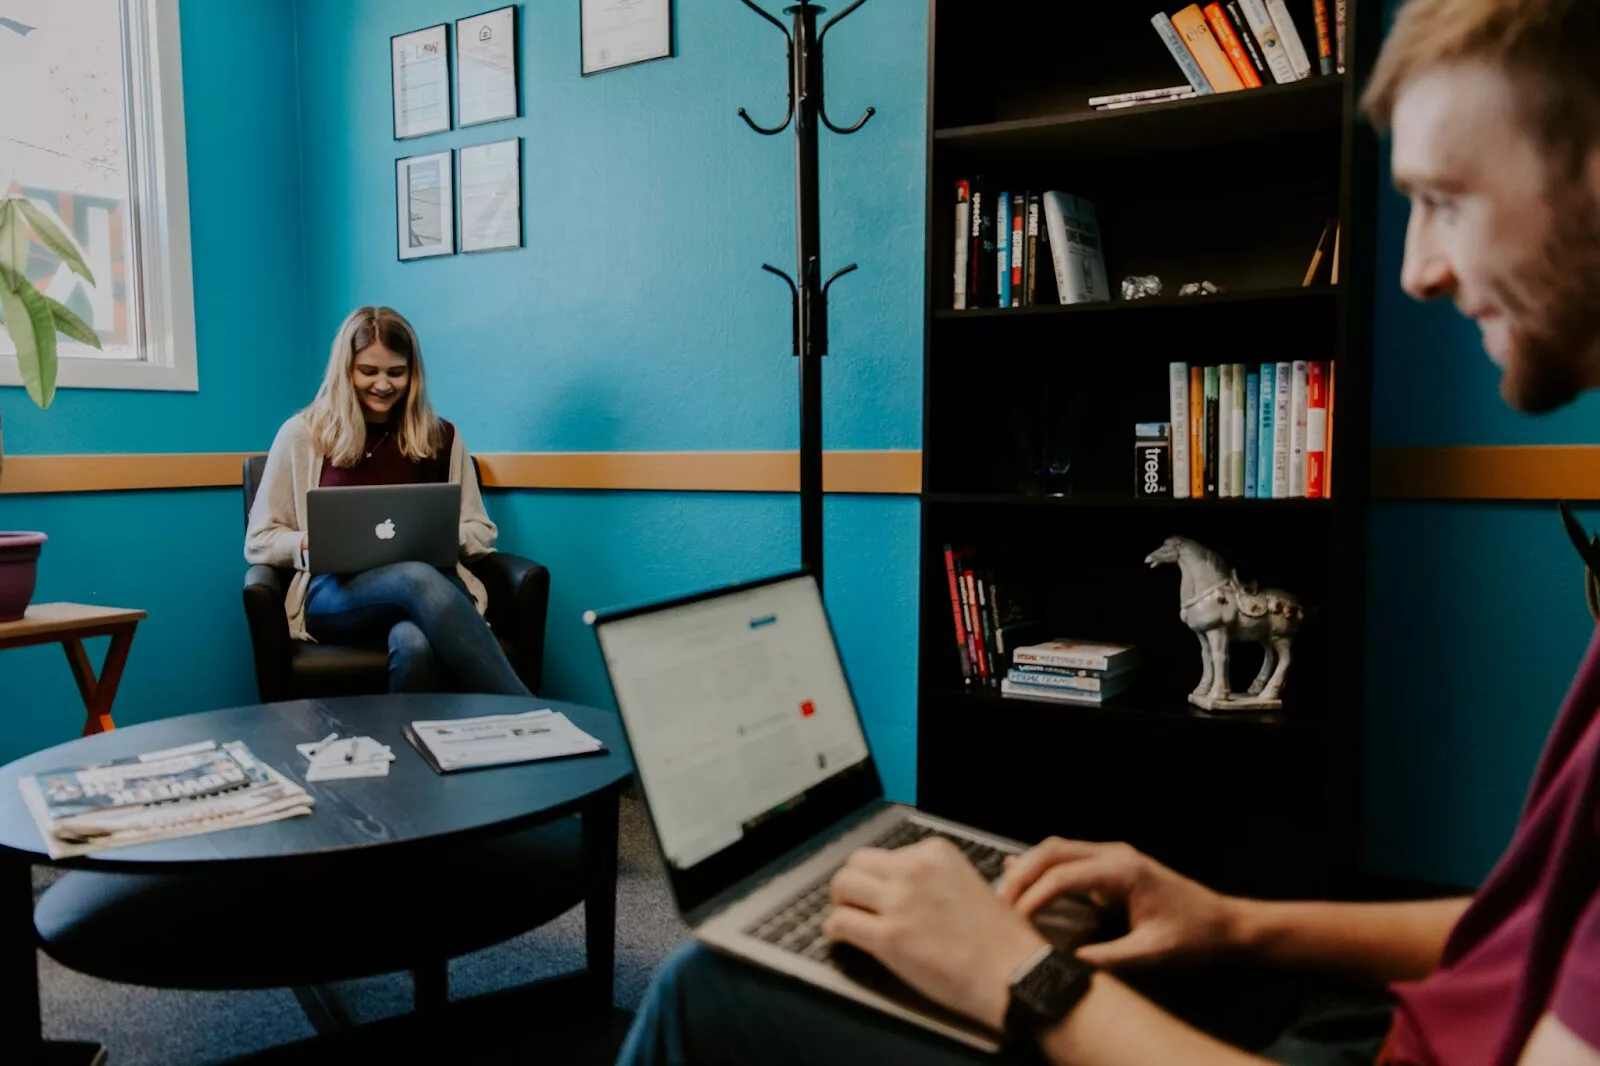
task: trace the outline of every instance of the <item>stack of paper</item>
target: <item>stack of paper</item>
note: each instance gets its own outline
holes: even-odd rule
[[[205,742],[90,766],[58,770],[20,779],[19,786],[52,858],[71,857],[105,849],[228,829],[310,814],[315,801],[305,790],[253,756],[242,742]]]
[[[391,748],[368,737],[341,738],[335,733],[317,742],[297,745],[297,750],[309,760],[305,778],[307,782],[388,776],[389,765],[395,758]]]
[[[591,754],[604,751],[604,744],[577,727],[564,715],[548,708],[521,713],[452,720],[415,722],[406,728],[407,737],[430,764],[440,772]]]

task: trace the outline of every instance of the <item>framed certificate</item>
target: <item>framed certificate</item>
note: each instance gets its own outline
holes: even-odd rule
[[[523,246],[521,152],[521,138],[514,138],[499,142],[463,147],[457,152],[460,241],[460,251],[466,253],[519,248]]]
[[[447,151],[398,159],[396,164],[397,256],[402,261],[455,253],[455,205],[453,171],[453,152]]]
[[[394,135],[396,139],[408,139],[448,130],[451,123],[448,24],[435,26],[391,37],[391,67]]]
[[[517,7],[507,7],[457,20],[455,24],[455,80],[456,124],[458,128],[519,117],[519,101]]]
[[[581,74],[585,76],[675,55],[672,0],[580,0]]]

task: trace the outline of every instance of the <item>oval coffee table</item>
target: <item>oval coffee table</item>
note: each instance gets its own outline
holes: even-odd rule
[[[67,967],[125,982],[186,989],[295,986],[318,1024],[302,986],[399,969],[413,970],[418,1008],[436,1009],[447,1000],[446,960],[531,929],[581,902],[585,904],[587,969],[565,979],[580,984],[583,1001],[610,1008],[613,986],[618,796],[631,777],[633,766],[615,713],[553,701],[484,695],[426,694],[293,701],[201,713],[130,726],[46,749],[0,768],[0,1046],[46,1062],[76,1058],[67,1047],[42,1042],[35,951],[40,946]],[[52,861],[17,786],[29,774],[170,748],[203,740],[243,741],[255,755],[309,790],[317,802],[311,816]],[[439,775],[433,771],[401,733],[407,722],[523,711],[551,706],[607,745],[603,754]],[[332,733],[369,736],[391,747],[396,755],[388,777],[305,783],[305,760],[294,747]],[[30,867],[38,863],[72,870],[51,886],[33,912]],[[238,952],[184,951],[207,943],[199,930],[237,934]]]

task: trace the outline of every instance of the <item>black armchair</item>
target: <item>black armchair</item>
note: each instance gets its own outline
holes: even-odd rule
[[[351,647],[296,641],[289,636],[284,597],[294,571],[259,564],[249,567],[244,579],[243,602],[252,641],[259,694],[262,702],[379,693],[388,691],[387,649],[379,647]],[[507,552],[494,552],[466,565],[488,591],[487,620],[517,673],[531,691],[537,692],[541,684],[549,582],[549,572],[541,565]],[[246,523],[265,468],[265,455],[246,458],[243,473],[244,514]]]

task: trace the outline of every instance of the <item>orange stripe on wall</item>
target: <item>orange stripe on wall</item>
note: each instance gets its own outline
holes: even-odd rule
[[[1372,491],[1375,497],[1388,499],[1517,501],[1600,500],[1600,445],[1569,446],[1487,446],[1380,449],[1373,452]]]
[[[486,485],[499,488],[592,491],[794,492],[799,487],[796,452],[758,452],[483,453],[479,455]],[[1373,452],[1372,494],[1379,499],[1458,500],[1600,500],[1600,445],[1381,449]],[[0,494],[146,490],[238,486],[245,452],[129,455],[23,455],[7,457],[0,473]],[[830,493],[915,494],[920,491],[921,453],[913,450],[831,451],[824,458],[824,485]]]
[[[798,458],[795,452],[641,452],[633,453],[483,453],[478,456],[486,486],[502,488],[637,491],[791,492],[798,490]],[[0,471],[0,494],[49,493],[239,486],[245,453],[198,453],[194,454],[10,456]],[[824,457],[824,486],[829,492],[873,494],[915,494],[920,491],[921,453],[913,450],[828,452]]]

